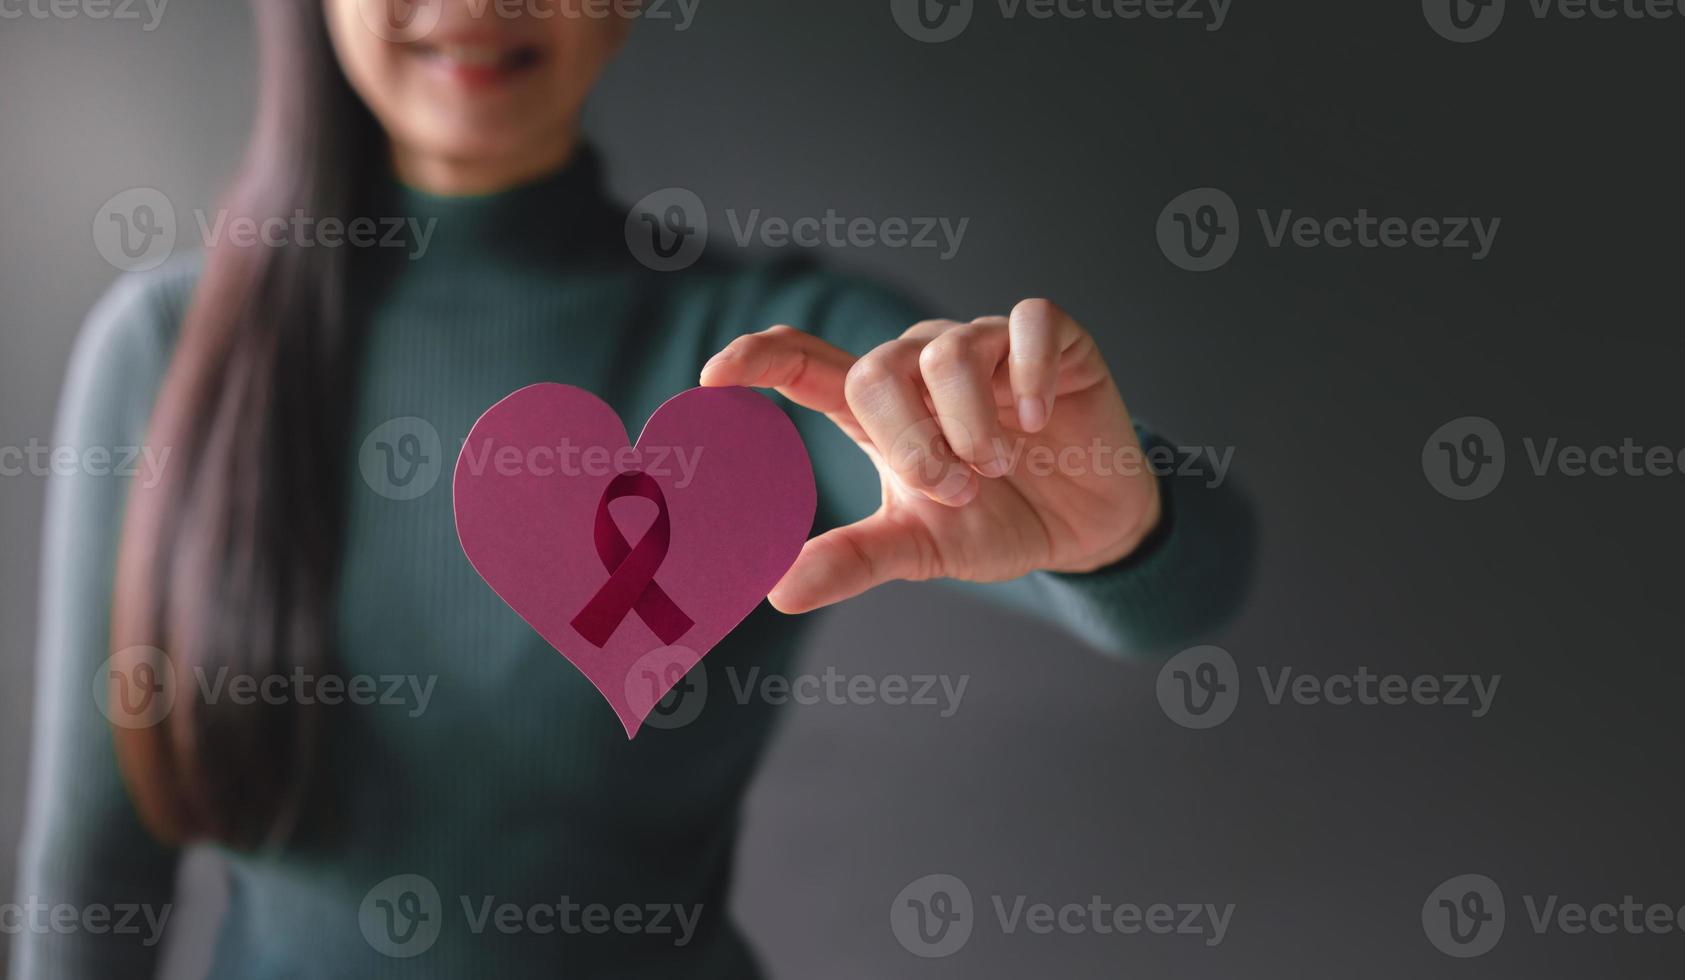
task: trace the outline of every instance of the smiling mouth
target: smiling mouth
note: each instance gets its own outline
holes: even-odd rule
[[[527,45],[514,46],[468,43],[423,42],[411,45],[412,54],[462,85],[481,86],[499,83],[515,78],[542,62],[542,53],[538,47]]]

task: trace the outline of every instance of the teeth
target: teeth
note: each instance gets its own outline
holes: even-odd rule
[[[469,67],[495,67],[503,61],[503,53],[499,48],[473,45],[445,44],[438,48],[441,57]]]

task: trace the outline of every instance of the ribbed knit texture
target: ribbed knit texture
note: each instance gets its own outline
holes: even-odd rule
[[[348,461],[349,517],[338,618],[339,674],[436,678],[426,710],[414,717],[415,700],[327,709],[326,747],[312,801],[331,817],[274,852],[231,855],[230,911],[221,926],[213,977],[745,978],[757,975],[750,954],[725,915],[739,804],[769,732],[771,707],[711,696],[697,720],[677,730],[648,729],[628,742],[603,698],[476,577],[454,535],[448,471],[473,421],[502,395],[540,380],[580,385],[607,400],[635,432],[664,399],[695,384],[701,364],[734,336],[780,322],[803,327],[859,354],[926,315],[887,291],[795,266],[732,268],[706,263],[670,276],[648,272],[627,255],[619,210],[602,199],[595,165],[588,153],[561,175],[492,197],[450,200],[394,190],[394,212],[437,222],[428,250],[364,298],[372,305],[354,419],[340,446]],[[32,795],[16,900],[113,906],[170,904],[176,857],[142,832],[118,777],[109,727],[90,693],[108,650],[110,586],[127,479],[82,474],[53,478],[47,524]],[[1068,627],[1104,651],[1129,654],[1168,650],[1211,629],[1236,608],[1252,551],[1250,515],[1228,488],[1207,489],[1202,475],[1165,481],[1173,517],[1145,548],[1118,566],[1085,576],[1040,574],[975,592]],[[192,257],[119,283],[93,314],[75,353],[61,411],[59,445],[119,447],[138,444],[200,264]],[[681,947],[666,935],[471,928],[486,896],[493,903],[701,906],[695,937]],[[141,977],[152,971],[157,951],[138,936],[42,930],[14,935],[14,977]],[[357,466],[364,438],[389,419],[424,418],[442,438],[436,485],[415,500],[377,494]],[[358,915],[373,887],[397,874],[423,875],[439,893],[437,941],[413,958],[388,957],[367,940]],[[862,516],[876,506],[877,481],[864,457],[822,418],[791,408],[812,455],[821,498],[819,529]],[[727,691],[726,667],[784,673],[806,623],[762,606],[704,660],[710,691]]]

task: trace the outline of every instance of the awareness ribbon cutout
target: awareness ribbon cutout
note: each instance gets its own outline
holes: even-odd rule
[[[616,475],[607,485],[597,507],[593,539],[599,556],[610,577],[570,622],[574,629],[586,640],[601,650],[629,613],[634,611],[663,643],[672,645],[695,624],[653,580],[668,551],[671,528],[666,501],[656,480],[639,470]],[[653,502],[658,509],[654,520],[635,546],[628,543],[609,511],[611,501],[628,497],[640,497]]]

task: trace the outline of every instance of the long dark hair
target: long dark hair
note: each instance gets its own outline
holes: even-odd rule
[[[320,721],[301,705],[206,703],[190,695],[195,670],[257,676],[330,671],[333,606],[346,510],[344,445],[360,344],[357,318],[347,305],[354,249],[230,244],[211,246],[151,418],[148,442],[173,454],[160,482],[131,496],[118,562],[112,621],[113,649],[151,646],[166,652],[178,680],[176,706],[164,722],[147,728],[115,728],[117,756],[132,798],[146,827],[166,842],[208,839],[248,848],[281,839],[292,833],[303,811]],[[321,0],[253,0],[260,54],[257,115],[243,166],[224,203],[229,216],[347,218],[368,201],[385,156],[378,124],[347,83],[333,52]]]

